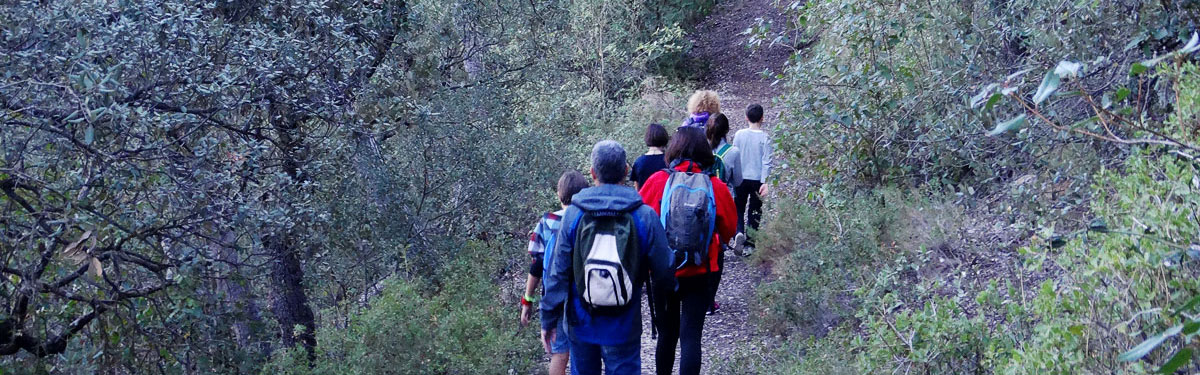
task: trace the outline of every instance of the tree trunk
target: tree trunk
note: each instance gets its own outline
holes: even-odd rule
[[[272,259],[270,268],[272,305],[272,311],[278,321],[282,343],[287,347],[294,347],[298,341],[304,346],[310,360],[314,359],[316,343],[315,332],[316,327],[314,314],[310,306],[303,282],[304,272],[294,239],[295,235],[290,228],[271,228],[263,238],[264,248]],[[276,98],[271,98],[271,120],[278,139],[277,146],[283,161],[282,166],[285,173],[296,183],[307,181],[307,175],[301,168],[303,160],[307,160],[300,125],[305,119],[295,114],[288,105],[278,102]],[[281,200],[288,197],[280,195]]]
[[[236,235],[232,230],[224,229],[218,241],[210,241],[211,256],[227,264],[231,265],[232,269],[229,276],[218,280],[219,287],[225,295],[222,302],[232,311],[236,314],[231,325],[238,347],[244,350],[252,349],[264,352],[266,348],[253,348],[252,344],[257,336],[253,323],[261,322],[261,313],[259,307],[245,283],[250,282],[240,271],[240,260],[233,244],[236,240]]]
[[[304,346],[310,359],[314,359],[316,342],[315,333],[316,326],[314,314],[308,303],[308,299],[303,283],[303,269],[297,252],[290,240],[290,233],[272,234],[264,237],[265,248],[274,258],[271,264],[272,311],[278,321],[282,343],[287,347],[294,347],[298,342]]]

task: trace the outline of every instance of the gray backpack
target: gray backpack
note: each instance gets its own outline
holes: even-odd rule
[[[668,243],[674,254],[675,268],[679,269],[691,265],[705,265],[708,261],[708,252],[715,226],[716,218],[715,198],[710,175],[704,172],[687,172],[677,171],[673,168],[683,162],[693,163],[689,160],[673,162],[667,171],[670,175],[665,186],[660,208],[660,218],[666,232]]]

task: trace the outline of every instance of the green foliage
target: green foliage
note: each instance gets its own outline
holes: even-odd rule
[[[413,317],[425,312],[447,320],[436,333],[394,326],[391,332],[443,343],[410,343],[415,353],[480,372],[530,366],[526,343],[497,351],[512,340],[500,334],[463,336],[481,326],[495,331],[510,324],[483,306],[458,313],[452,305],[430,305],[426,301],[492,301],[507,280],[455,279],[453,262],[463,259],[469,240],[516,250],[536,215],[555,206],[551,187],[562,169],[583,166],[585,144],[618,131],[639,140],[643,121],[677,118],[676,114],[631,103],[662,88],[653,77],[683,64],[683,30],[711,8],[712,1],[574,2],[482,1],[117,2],[4,3],[0,15],[0,229],[0,367],[71,373],[249,373],[258,371],[269,353],[291,353],[294,344],[348,364],[354,359],[322,349],[325,341],[348,348],[333,327],[351,327],[337,317],[354,314],[390,279],[397,289],[395,315]],[[514,278],[525,257],[522,251],[477,255]]]
[[[806,202],[787,200],[774,205],[778,212],[763,229],[764,239],[758,246],[754,259],[758,262],[772,262],[769,266],[778,278],[760,285],[756,293],[756,310],[761,312],[759,319],[760,327],[773,334],[812,334],[848,315],[845,291],[858,281],[859,271],[864,272],[880,259],[880,231],[886,231],[895,215],[894,209],[881,205],[882,196],[873,194],[845,196],[814,195]]]
[[[1194,372],[1193,356],[1200,324],[1197,318],[1200,295],[1200,246],[1196,245],[1200,229],[1200,166],[1186,153],[1169,145],[1157,144],[1132,148],[1130,156],[1117,167],[1099,169],[1090,188],[1086,215],[1077,222],[1051,221],[1018,249],[1019,268],[993,271],[975,281],[942,280],[947,268],[932,259],[921,245],[903,244],[890,251],[884,245],[872,253],[879,259],[838,268],[860,281],[832,285],[829,289],[801,290],[818,296],[833,290],[852,290],[850,305],[856,306],[855,319],[847,320],[827,336],[811,341],[796,338],[778,348],[777,356],[764,361],[742,358],[761,373],[824,373],[832,362],[847,364],[857,373],[909,372],[1034,374]],[[1163,124],[1151,124],[1160,134],[1189,143],[1198,140],[1195,131],[1184,126],[1196,118],[1195,100],[1200,93],[1195,66],[1187,64],[1158,71],[1174,79],[1179,104]],[[828,240],[818,237],[807,242],[778,242],[797,252],[812,249],[819,254],[810,263],[843,258],[811,243]],[[772,327],[797,328],[812,324],[803,312],[762,318]],[[879,209],[859,209],[840,213],[843,222],[874,221]],[[759,287],[765,301],[797,297],[773,282]],[[893,225],[875,232],[878,237],[903,237],[905,225]],[[819,303],[792,306],[791,311],[820,311]],[[985,244],[975,256],[983,258],[1000,251]],[[802,359],[778,359],[797,350],[806,354]],[[766,231],[770,237],[789,239],[790,232]],[[949,233],[961,232],[961,228],[935,224]],[[914,222],[892,219],[881,222]],[[949,273],[961,272],[951,266]]]
[[[987,135],[994,136],[1019,129],[1028,124],[1027,115],[1035,116],[1053,130],[1066,133],[1079,135],[1123,145],[1134,144],[1153,144],[1170,146],[1178,152],[1193,153],[1200,151],[1200,145],[1193,144],[1187,135],[1179,132],[1181,127],[1178,121],[1165,124],[1158,124],[1148,120],[1142,104],[1144,92],[1140,80],[1138,84],[1139,94],[1131,104],[1121,102],[1133,92],[1123,87],[1107,90],[1100,90],[1098,94],[1080,82],[1084,68],[1083,64],[1062,60],[1054,70],[1048,71],[1033,97],[1028,100],[1021,96],[1019,87],[1008,81],[989,85],[972,99],[971,107],[979,107],[981,98],[991,96],[981,111],[987,115],[1001,98],[1010,97],[1023,108],[1023,113],[1012,119],[999,124]],[[1075,91],[1061,93],[1060,97],[1082,97],[1093,116],[1068,126],[1058,124],[1055,113],[1047,111],[1039,106],[1061,87],[1063,80],[1069,80]],[[1135,76],[1167,59],[1175,61],[1175,66],[1164,69],[1164,73],[1174,73],[1175,91],[1181,83],[1180,76],[1185,74],[1182,62],[1191,54],[1200,49],[1200,34],[1193,33],[1191,39],[1181,48],[1150,60],[1135,63],[1132,68]],[[1177,111],[1173,114],[1178,116],[1182,111]]]
[[[493,281],[491,276],[506,266],[504,260],[495,255],[501,252],[499,247],[473,242],[446,265],[447,271],[439,287],[402,280],[391,280],[367,308],[348,317],[326,314],[332,318],[323,323],[319,333],[319,341],[324,343],[315,361],[309,362],[303,350],[297,349],[277,353],[262,373],[273,374],[444,374],[509,372],[525,374],[540,366],[541,349],[534,327],[520,329],[514,304],[495,302],[512,300]]]
[[[1089,81],[1133,88],[1148,112],[1160,113],[1170,106],[1167,87],[1139,83],[1125,74],[1128,64],[1168,51],[1179,38],[1190,36],[1180,23],[1192,17],[1195,5],[1147,2],[1119,3],[1031,1],[945,1],[909,2],[816,0],[784,2],[789,16],[787,25],[768,25],[751,30],[755,37],[751,44],[774,40],[798,45],[811,43],[778,77],[788,90],[780,103],[784,108],[776,138],[784,155],[811,178],[861,180],[876,183],[890,181],[981,186],[1045,163],[1058,163],[1053,152],[1067,147],[1089,153],[1111,153],[1104,143],[1088,143],[1051,129],[1024,126],[1041,121],[1008,108],[980,116],[961,103],[975,94],[970,101],[991,108],[1002,95],[1027,95],[1069,124],[1091,116],[1081,110],[1082,98],[1053,95],[1061,80],[1058,74],[1046,74],[1038,92],[1005,91],[1001,96],[977,91],[1000,93],[991,82],[1000,79],[1014,87],[1027,78],[1021,73],[1054,67],[1060,56],[1095,56],[1100,59],[1087,62]],[[1023,129],[1015,139],[981,138],[981,134]],[[1066,170],[1057,178],[1077,178],[1078,174]],[[1131,33],[1138,37],[1128,44]]]
[[[1189,243],[1200,235],[1194,224],[1200,212],[1200,187],[1194,183],[1199,170],[1194,163],[1171,157],[1159,158],[1147,150],[1130,157],[1123,172],[1105,171],[1096,178],[1097,201],[1091,206],[1094,214],[1108,222],[1104,232],[1093,232],[1068,242],[1057,255],[1033,246],[1023,250],[1032,256],[1031,265],[1042,265],[1042,259],[1052,260],[1068,273],[1070,282],[1061,284],[1052,295],[1044,296],[1042,308],[1032,310],[1028,321],[1034,322],[1033,331],[1004,366],[1016,373],[1036,373],[1039,369],[1068,372],[1086,369],[1093,371],[1145,371],[1155,368],[1136,360],[1143,359],[1162,364],[1188,341],[1173,338],[1182,331],[1183,316],[1171,312],[1200,293],[1195,259],[1185,254]],[[1083,328],[1070,333],[1062,328],[1077,326]],[[1170,347],[1152,353],[1160,345]]]
[[[892,188],[846,194],[829,185],[813,189],[805,203],[783,200],[775,203],[778,213],[767,222],[756,260],[770,267],[776,277],[757,288],[756,319],[762,329],[788,339],[769,356],[742,355],[729,368],[743,368],[748,373],[816,374],[821,373],[880,373],[897,369],[938,373],[956,373],[981,368],[978,354],[993,346],[987,322],[980,317],[966,319],[957,299],[928,295],[939,281],[939,267],[928,264],[933,257],[946,256],[937,250],[951,245],[963,219],[961,210],[939,194],[905,192]]]

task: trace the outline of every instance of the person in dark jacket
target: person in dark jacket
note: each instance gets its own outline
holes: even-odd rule
[[[664,126],[660,124],[655,123],[648,125],[645,135],[645,143],[649,150],[634,162],[630,178],[636,183],[636,188],[640,189],[647,179],[653,174],[667,167],[664,155],[664,150],[669,141],[669,136]]]
[[[597,185],[577,193],[564,214],[560,231],[556,236],[550,267],[543,272],[545,293],[540,306],[542,315],[542,339],[547,351],[558,334],[567,334],[570,347],[570,365],[572,374],[600,374],[602,367],[608,375],[640,374],[641,368],[640,357],[642,284],[649,279],[656,295],[670,295],[675,288],[673,258],[657,213],[650,207],[644,205],[641,198],[635,190],[622,184],[628,172],[624,148],[616,141],[602,141],[595,145],[592,152],[592,173]],[[609,213],[614,212],[630,213],[635,222],[640,269],[628,271],[634,275],[632,302],[615,312],[593,314],[587,307],[575,284],[574,255],[576,248],[576,234],[581,218],[588,213]],[[559,319],[567,319],[567,332],[558,332]],[[663,308],[651,306],[661,312]]]

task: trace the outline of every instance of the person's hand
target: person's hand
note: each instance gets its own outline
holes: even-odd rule
[[[551,344],[555,339],[556,333],[557,335],[556,329],[552,329],[548,330],[541,330],[541,337],[544,349],[547,354],[551,354]]]
[[[767,195],[768,191],[768,185],[766,184],[762,184],[759,189],[757,194],[761,197]]]
[[[530,305],[524,305],[524,303],[521,307],[520,319],[522,327],[527,326],[531,317],[532,310]]]

